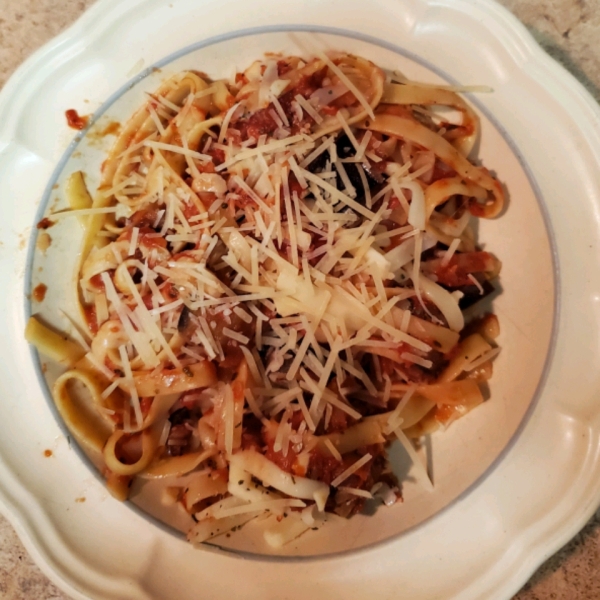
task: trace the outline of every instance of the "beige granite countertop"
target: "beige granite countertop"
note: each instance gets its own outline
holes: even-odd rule
[[[560,62],[583,83],[596,99],[600,101],[600,0],[499,0],[524,23],[547,52]],[[600,600],[600,510],[573,540],[543,564],[513,600]],[[76,19],[95,0],[0,0],[0,88],[18,65],[37,48],[57,34]],[[67,596],[54,586],[40,571],[31,559],[9,523],[0,515],[0,598],[4,600],[66,600]]]

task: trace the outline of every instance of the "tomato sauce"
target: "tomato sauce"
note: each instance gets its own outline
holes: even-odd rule
[[[327,456],[319,452],[315,452],[311,455],[307,475],[309,478],[324,482],[329,485],[347,469],[360,459],[361,455],[354,453],[345,454],[341,462],[331,456]],[[351,475],[342,485],[352,487],[360,488],[368,478],[372,469],[373,460],[370,460]]]
[[[80,116],[75,109],[68,109],[65,113],[66,120],[69,127],[76,130],[83,130],[87,125],[89,120],[89,116]]]
[[[223,150],[219,148],[211,148],[205,153],[212,157],[212,162],[215,167],[225,162],[225,154]]]
[[[46,217],[45,217],[39,221],[36,226],[37,229],[41,229],[45,230],[51,227],[55,224],[55,222]]]
[[[98,290],[103,290],[104,288],[104,283],[102,280],[101,274],[97,274],[97,275],[92,276],[89,281],[90,285],[92,286]]]
[[[132,225],[140,228],[145,227],[151,228],[156,221],[159,213],[159,209],[157,205],[151,205],[147,207],[134,213],[131,217],[130,221]]]
[[[290,194],[292,198],[295,191],[299,199],[302,195],[303,189],[295,174],[291,173],[288,179],[288,182]]]
[[[294,468],[297,456],[290,445],[286,456],[283,455],[282,451],[275,452],[273,449],[274,440],[269,440],[267,450],[265,454],[265,457],[285,471],[289,473],[295,473]]]
[[[272,105],[270,104],[267,108],[256,111],[250,118],[243,122],[235,125],[240,131],[242,140],[246,140],[253,137],[256,141],[262,135],[270,135],[277,129],[278,125],[271,115],[270,109],[274,110]]]
[[[440,405],[435,409],[434,416],[435,419],[442,424],[446,424],[450,422],[455,419],[458,413],[460,413],[460,408],[452,405]]]
[[[101,133],[100,136],[117,135],[119,132],[121,127],[119,123],[115,121],[111,121],[105,128]]]
[[[164,249],[167,247],[167,243],[165,239],[148,233],[144,233],[139,236],[138,241],[138,246],[148,250],[155,248],[160,248]]]
[[[307,98],[320,87],[327,72],[327,66],[310,76],[304,76],[294,88],[281,95],[278,99],[280,105],[290,124],[291,133],[295,134],[302,130],[304,125],[310,123],[310,118],[306,117],[300,122],[295,121],[296,117],[292,107],[292,103],[297,94]],[[257,111],[245,120],[236,122],[234,127],[240,132],[241,142],[253,137],[256,141],[262,135],[270,135],[279,127],[272,114],[275,109],[272,103],[265,108]],[[283,66],[279,65],[277,70],[284,70]]]
[[[145,419],[149,412],[153,402],[153,398],[151,397],[142,397],[140,400],[140,408],[143,416]]]
[[[328,425],[327,432],[342,432],[346,430],[349,426],[349,421],[350,417],[343,411],[337,407],[333,407]]]
[[[281,77],[284,75],[292,69],[292,66],[285,60],[280,60],[277,62],[278,76]]]
[[[86,322],[91,333],[95,335],[98,331],[98,326],[96,310],[94,305],[86,305],[83,309],[85,317]]]
[[[32,296],[33,300],[37,302],[41,302],[45,299],[45,295],[47,291],[47,287],[45,284],[41,283],[34,288],[32,292]]]
[[[489,270],[493,260],[491,255],[487,252],[481,251],[479,252],[471,252],[459,254],[455,254],[447,264],[443,266],[440,265],[435,271],[438,283],[450,287],[457,287],[474,284],[469,275],[475,273],[481,273]]]
[[[179,296],[179,292],[175,284],[171,282],[167,282],[161,286],[160,290],[164,297],[172,300],[176,300]]]

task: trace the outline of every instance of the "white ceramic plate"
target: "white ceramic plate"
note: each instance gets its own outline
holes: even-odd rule
[[[280,6],[268,0],[235,4],[235,16],[214,1],[179,0],[171,5],[156,1],[100,2],[81,22],[26,64],[7,86],[0,100],[0,157],[2,206],[0,276],[6,292],[1,301],[8,322],[3,324],[0,472],[3,502],[30,549],[54,579],[76,597],[119,598],[225,597],[262,598],[346,597],[443,598],[504,598],[517,589],[535,567],[580,528],[600,498],[597,455],[600,412],[597,401],[598,319],[598,182],[598,108],[577,83],[538,49],[523,28],[503,10],[486,2],[362,2],[309,1]],[[477,100],[498,129],[487,123],[481,154],[511,187],[511,207],[502,222],[482,228],[481,236],[505,261],[505,293],[495,306],[505,324],[504,350],[494,382],[490,416],[504,435],[497,439],[482,429],[483,446],[471,445],[481,416],[460,431],[461,421],[446,434],[449,448],[467,434],[466,447],[494,449],[475,466],[462,458],[445,472],[467,474],[461,486],[445,495],[443,505],[481,474],[510,438],[540,379],[551,335],[553,300],[552,257],[560,268],[561,307],[550,368],[532,413],[514,441],[481,479],[447,509],[390,542],[357,553],[318,560],[244,560],[221,553],[194,551],[179,539],[110,499],[66,441],[44,397],[22,332],[28,308],[23,306],[24,230],[35,222],[36,202],[71,136],[62,117],[66,107],[90,113],[131,78],[135,69],[152,64],[189,45],[246,27],[303,29],[334,25],[352,39],[356,46],[389,64],[392,49],[403,53],[402,66],[423,75],[428,64],[450,79],[491,85],[495,92]],[[225,50],[210,45],[204,57],[216,69],[229,59]],[[543,213],[549,216],[556,243],[552,251],[544,231]],[[243,62],[261,48],[249,42]],[[543,202],[536,204],[526,173]],[[417,522],[435,512],[435,506],[412,522]],[[494,406],[507,410],[506,415],[493,414]],[[44,448],[53,450],[52,458],[43,458]],[[518,147],[522,166],[512,156]]]
[[[388,539],[426,520],[465,491],[486,471],[509,443],[533,399],[542,376],[552,333],[555,301],[553,264],[551,248],[541,208],[527,175],[507,141],[486,115],[481,116],[482,132],[477,154],[486,166],[494,169],[514,200],[500,220],[478,222],[479,236],[486,248],[495,250],[503,262],[501,285],[506,291],[493,299],[493,308],[502,323],[501,345],[508,348],[494,364],[495,375],[491,384],[491,400],[453,425],[448,432],[439,432],[427,439],[423,460],[430,463],[435,485],[433,492],[423,486],[399,442],[389,450],[393,465],[403,485],[404,502],[368,515],[362,515],[307,534],[276,552],[264,543],[260,523],[252,522],[234,534],[214,541],[221,546],[253,553],[313,556],[354,550]],[[101,167],[116,136],[101,134],[126,121],[149,93],[172,75],[187,69],[200,69],[214,79],[231,75],[232,66],[243,69],[266,52],[305,54],[312,49],[349,51],[370,59],[387,70],[398,69],[412,80],[431,82],[440,78],[425,66],[393,49],[383,47],[379,42],[345,34],[295,30],[235,34],[224,39],[206,41],[162,60],[160,70],[152,69],[134,85],[129,85],[95,113],[96,120],[77,145],[71,147],[48,185],[38,218],[69,207],[63,189],[73,171],[84,170],[90,190],[98,187]],[[78,297],[72,282],[77,262],[73,248],[81,247],[82,228],[72,219],[61,219],[46,234],[54,240],[48,249],[34,251],[26,275],[26,286],[48,285],[43,303],[33,301],[29,310],[61,331],[73,329],[65,315],[78,315]],[[185,532],[194,524],[190,516],[175,508],[161,505],[160,482],[147,482],[133,487],[131,500],[150,514]],[[43,361],[45,377],[49,390],[63,369]]]

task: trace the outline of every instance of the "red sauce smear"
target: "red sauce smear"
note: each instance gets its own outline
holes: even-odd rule
[[[44,300],[47,289],[47,288],[46,284],[40,283],[34,288],[32,292],[32,296],[33,300],[37,302],[41,302]]]
[[[47,457],[51,457],[53,454],[52,450],[48,449],[47,448],[44,452],[44,456]]]
[[[436,269],[435,274],[438,279],[438,283],[452,287],[456,287],[473,284],[472,280],[469,278],[469,274],[478,273],[482,273],[493,268],[493,261],[492,257],[488,252],[482,251],[475,251],[466,253],[455,254],[447,264]]]
[[[47,229],[51,227],[55,224],[55,222],[46,217],[44,217],[37,223],[36,228],[39,229]]]
[[[108,124],[105,129],[101,132],[101,136],[115,135],[119,133],[120,127],[120,123],[113,121]]]
[[[95,306],[88,305],[83,308],[84,311],[86,322],[91,333],[95,335],[98,331],[98,325],[96,311]]]
[[[104,283],[102,279],[101,274],[97,274],[90,278],[90,284],[97,289],[102,290],[104,290]]]
[[[75,109],[68,109],[65,113],[66,118],[68,126],[73,129],[80,130],[84,129],[88,122],[90,116],[80,116]]]

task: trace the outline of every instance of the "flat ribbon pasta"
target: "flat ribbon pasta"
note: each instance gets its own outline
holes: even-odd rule
[[[475,197],[470,199],[469,208],[473,215],[486,218],[493,218],[500,214],[504,206],[504,192],[501,184],[484,169],[476,166],[471,163],[449,142],[423,125],[412,119],[390,114],[377,114],[374,119],[367,119],[364,123],[364,127],[369,130],[378,132],[415,143],[435,153],[441,160],[469,182],[475,184],[488,191],[489,195],[484,204],[480,203]]]
[[[216,449],[209,449],[180,456],[165,458],[156,462],[140,472],[140,476],[149,479],[155,479],[169,477],[180,477],[192,471],[207,460],[216,454]]]
[[[105,406],[102,394],[104,387],[95,374],[84,370],[69,370],[57,379],[53,387],[53,397],[56,405],[64,421],[80,442],[89,450],[100,453],[111,434],[113,427],[109,424],[109,420],[101,417],[102,412],[92,409]],[[81,383],[87,390],[91,397],[93,406],[85,406],[84,401],[68,389],[68,385],[75,381]]]
[[[408,105],[439,106],[450,107],[462,112],[462,122],[460,126],[452,128],[442,135],[464,156],[468,156],[472,149],[478,137],[480,128],[479,118],[467,103],[457,94],[451,91],[434,87],[426,87],[409,83],[403,84],[389,83],[385,85],[381,103]]]
[[[179,398],[179,394],[169,394],[155,398],[148,414],[142,423],[126,432],[122,429],[116,430],[108,439],[103,449],[103,456],[106,466],[112,473],[122,476],[132,476],[147,468],[154,461],[168,412],[173,405]],[[123,462],[118,456],[118,446],[122,439],[126,439],[136,435],[141,438],[141,453],[137,461],[128,464]]]
[[[385,75],[382,70],[372,63],[362,58],[349,55],[342,56],[337,65],[323,54],[322,60],[332,73],[333,77],[349,88],[350,93],[358,92],[355,96],[366,101],[366,105],[361,102],[358,106],[351,109],[342,109],[343,120],[349,125],[359,122],[368,116],[373,114],[373,109],[380,103],[384,87]],[[325,119],[314,134],[315,137],[320,137],[339,130],[342,126],[338,117],[333,116]]]
[[[146,371],[140,370],[133,373],[134,384],[140,397],[158,397],[216,385],[217,381],[216,371],[212,362],[207,360],[177,369],[165,369],[157,371]]]
[[[66,366],[74,366],[85,354],[85,350],[77,343],[69,339],[64,335],[58,334],[44,325],[33,315],[28,322],[25,331],[25,337],[27,341],[35,346],[41,353],[55,361]]]

